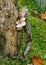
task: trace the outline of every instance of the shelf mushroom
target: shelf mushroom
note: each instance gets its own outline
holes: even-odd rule
[[[23,29],[21,28],[26,25],[26,20],[25,22],[26,18],[26,15],[28,15],[28,9],[25,7],[27,6],[23,7],[23,8],[19,10],[19,17],[20,19],[16,22],[16,26],[17,30]]]

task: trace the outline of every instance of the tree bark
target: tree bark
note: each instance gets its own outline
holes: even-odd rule
[[[6,39],[6,43],[4,47],[4,48],[3,52],[4,50],[4,55],[8,55],[8,54],[13,57],[16,52],[17,48],[17,32],[15,22],[16,24],[16,20],[18,16],[18,12],[17,8],[14,4],[14,0],[0,0],[0,34],[4,35]],[[4,44],[3,43],[3,45],[4,45]]]

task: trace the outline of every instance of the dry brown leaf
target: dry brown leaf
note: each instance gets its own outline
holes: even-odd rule
[[[46,12],[40,15],[41,18],[46,20]]]
[[[43,59],[40,57],[33,57],[32,60],[33,65],[40,65],[44,64]]]

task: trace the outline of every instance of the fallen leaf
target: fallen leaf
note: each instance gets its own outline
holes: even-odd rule
[[[33,65],[43,65],[44,63],[42,58],[40,57],[33,57],[32,60]]]
[[[46,12],[40,15],[41,18],[46,20]]]

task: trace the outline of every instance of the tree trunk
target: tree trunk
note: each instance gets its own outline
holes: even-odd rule
[[[17,34],[16,25],[15,27],[16,20],[18,16],[18,12],[17,8],[14,4],[14,0],[0,0],[0,34],[4,35],[6,39],[6,45],[4,47],[4,55],[8,55],[8,54],[13,57],[17,49],[17,41],[16,43],[17,38]],[[3,43],[3,45],[4,45],[4,44]]]

